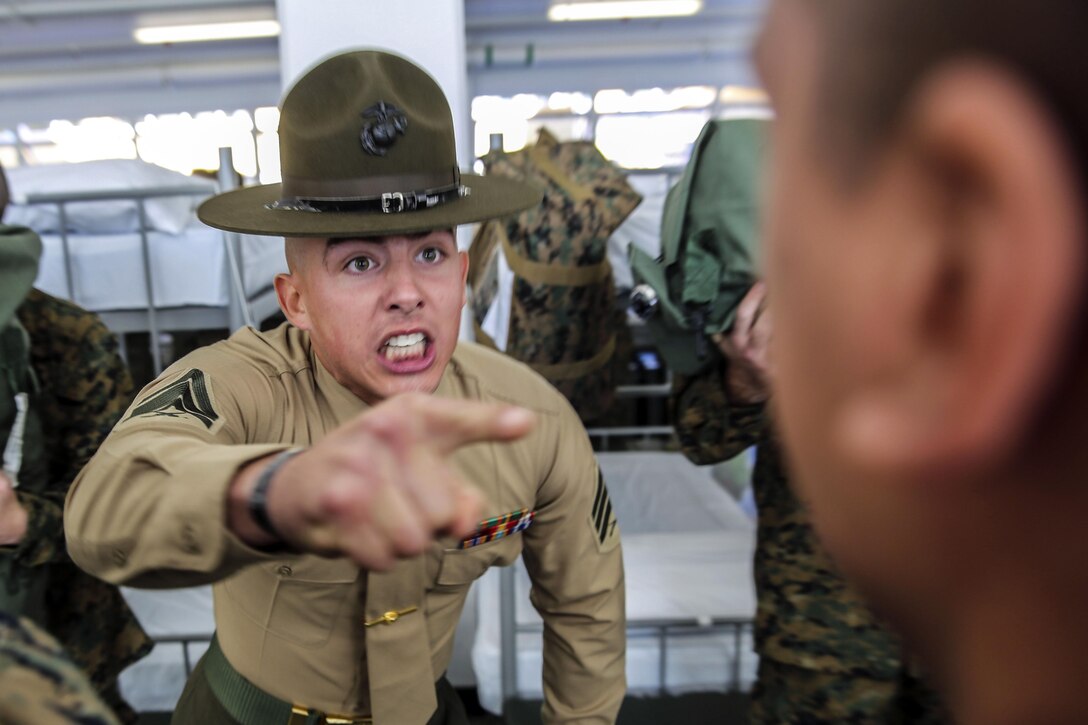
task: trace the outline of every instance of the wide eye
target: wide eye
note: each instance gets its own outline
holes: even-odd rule
[[[368,270],[372,267],[372,262],[368,257],[362,256],[352,258],[348,263],[346,268],[350,271],[363,272]]]
[[[431,264],[441,261],[445,255],[438,247],[426,247],[420,252],[419,257],[422,261]]]

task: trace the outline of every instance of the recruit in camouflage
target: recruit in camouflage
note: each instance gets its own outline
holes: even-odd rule
[[[907,696],[900,696],[900,683],[913,680],[902,663],[898,639],[883,626],[835,568],[817,540],[806,511],[791,490],[779,445],[763,405],[731,406],[726,396],[724,362],[691,377],[676,379],[676,427],[684,454],[700,466],[726,460],[756,444],[757,459],[752,482],[758,510],[758,537],[753,568],[758,599],[754,646],[761,659],[759,678],[752,694],[751,723],[790,723],[884,723],[896,721],[895,710],[908,707],[916,716],[910,722],[943,722],[931,692],[918,682]]]
[[[117,352],[117,341],[95,315],[33,289],[15,313],[21,329],[25,330],[34,381],[17,496],[28,513],[27,533],[19,546],[0,548],[0,567],[4,569],[7,596],[24,602],[26,612],[60,641],[74,661],[82,667],[102,697],[126,723],[135,721],[135,715],[119,695],[116,682],[121,670],[150,651],[152,644],[123,600],[118,589],[81,571],[71,562],[66,551],[62,521],[63,502],[69,486],[128,406],[134,393],[131,379]],[[7,422],[0,421],[0,437],[7,438]]]

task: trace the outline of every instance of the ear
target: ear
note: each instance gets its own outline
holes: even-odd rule
[[[469,270],[469,256],[467,252],[459,250],[458,255],[461,267],[462,286],[462,296],[461,307],[464,307],[467,302],[467,278]]]
[[[296,274],[280,274],[275,275],[274,284],[280,307],[287,319],[295,326],[303,330],[310,330],[310,324],[302,288]]]
[[[910,240],[923,263],[912,265],[909,293],[899,305],[903,329],[893,331],[898,356],[872,384],[861,385],[840,412],[840,441],[859,462],[884,470],[944,471],[963,467],[979,469],[1015,452],[1064,355],[1073,317],[1080,302],[1083,232],[1079,179],[1070,164],[1071,152],[1043,103],[1015,76],[997,67],[979,62],[957,64],[935,72],[912,97],[896,136],[913,165],[914,182],[928,188],[916,213],[930,216],[921,238]]]

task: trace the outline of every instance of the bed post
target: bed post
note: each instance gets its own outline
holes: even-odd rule
[[[515,566],[506,566],[499,569],[500,581],[500,641],[501,661],[502,707],[505,712],[509,703],[517,697],[517,642]]]
[[[232,232],[223,232],[224,243],[227,259],[227,288],[230,292],[228,299],[228,313],[229,335],[244,326],[255,326],[248,307],[242,272],[244,262],[241,251],[240,235]],[[233,164],[232,148],[222,146],[219,150],[219,160],[218,181],[221,193],[235,189],[238,185]]]

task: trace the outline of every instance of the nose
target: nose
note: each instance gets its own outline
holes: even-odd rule
[[[393,312],[400,312],[408,314],[423,307],[424,303],[421,286],[413,274],[412,265],[398,260],[387,265],[387,275],[386,310]]]

